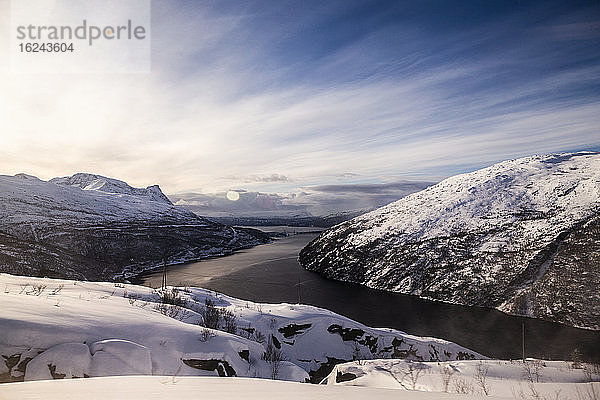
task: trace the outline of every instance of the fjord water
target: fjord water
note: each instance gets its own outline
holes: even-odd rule
[[[556,359],[568,359],[573,349],[578,349],[585,358],[600,359],[600,332],[580,329],[534,319],[511,316],[492,309],[461,306],[421,299],[417,297],[370,289],[360,285],[330,280],[301,268],[297,260],[299,250],[318,235],[315,233],[304,233],[277,240],[272,243],[237,252],[232,255],[168,268],[168,282],[172,285],[200,286],[224,293],[231,296],[256,302],[277,303],[300,303],[326,308],[373,327],[391,327],[414,335],[444,338],[493,358],[514,359],[522,357],[522,327],[524,323],[526,356]],[[156,271],[141,275],[133,282],[153,287],[160,287],[163,272]]]

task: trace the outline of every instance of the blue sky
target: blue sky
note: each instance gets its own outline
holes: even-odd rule
[[[217,1],[152,2],[152,74],[143,75],[69,75],[16,77],[5,72],[1,74],[0,120],[5,147],[0,150],[0,167],[4,173],[26,172],[45,178],[85,171],[114,176],[139,186],[157,183],[168,193],[223,193],[227,190],[280,193],[288,198],[327,186],[362,184],[391,185],[407,180],[430,181],[487,166],[498,161],[538,153],[600,149],[600,4],[595,1]],[[36,118],[30,118],[31,104],[36,104]]]

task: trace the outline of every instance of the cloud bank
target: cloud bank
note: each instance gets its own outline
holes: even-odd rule
[[[325,185],[306,187],[297,192],[283,194],[254,192],[239,190],[239,200],[235,201],[228,200],[225,192],[210,194],[187,193],[169,196],[174,204],[186,207],[199,215],[208,216],[238,216],[257,217],[280,216],[322,216],[345,211],[365,210],[377,208],[399,199],[407,195],[422,190],[435,182],[423,181],[406,181],[401,181],[382,184],[351,184]]]

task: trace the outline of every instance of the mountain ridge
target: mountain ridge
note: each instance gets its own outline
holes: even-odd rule
[[[59,185],[78,187],[83,190],[94,190],[108,193],[119,194],[124,194],[145,197],[153,201],[163,202],[172,205],[172,203],[162,191],[158,185],[152,185],[145,188],[136,188],[132,187],[125,182],[120,180],[99,175],[87,173],[77,173],[71,176],[51,178],[48,182]]]
[[[203,218],[183,208],[175,206],[164,196],[157,185],[144,189],[134,188],[122,181],[93,174],[81,174],[44,181],[27,174],[19,174],[15,176],[0,175],[0,272],[18,273],[22,275],[99,280],[123,279],[159,265],[195,261],[207,257],[228,254],[234,250],[268,242],[269,236],[257,230],[232,228]]]
[[[494,307],[510,313],[538,317],[597,330],[600,326],[600,299],[593,289],[594,284],[600,284],[600,274],[594,266],[599,240],[597,229],[600,206],[600,153],[585,152],[534,156],[502,162],[474,172],[451,177],[431,187],[327,230],[301,251],[299,258],[302,266],[331,278],[364,284],[371,287],[461,304]],[[580,270],[588,279],[568,278],[559,272],[553,262],[556,257],[570,270]],[[559,310],[569,304],[568,295],[561,293],[560,287],[585,293],[568,312]],[[577,250],[566,241],[581,235],[580,249],[590,261],[582,261],[575,257]],[[564,260],[566,250],[572,255],[572,260]],[[543,279],[548,280],[545,286],[534,285]]]

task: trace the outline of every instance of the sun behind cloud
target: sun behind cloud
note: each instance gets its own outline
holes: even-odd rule
[[[229,190],[226,194],[226,198],[231,201],[235,201],[239,200],[240,196],[238,192]]]

